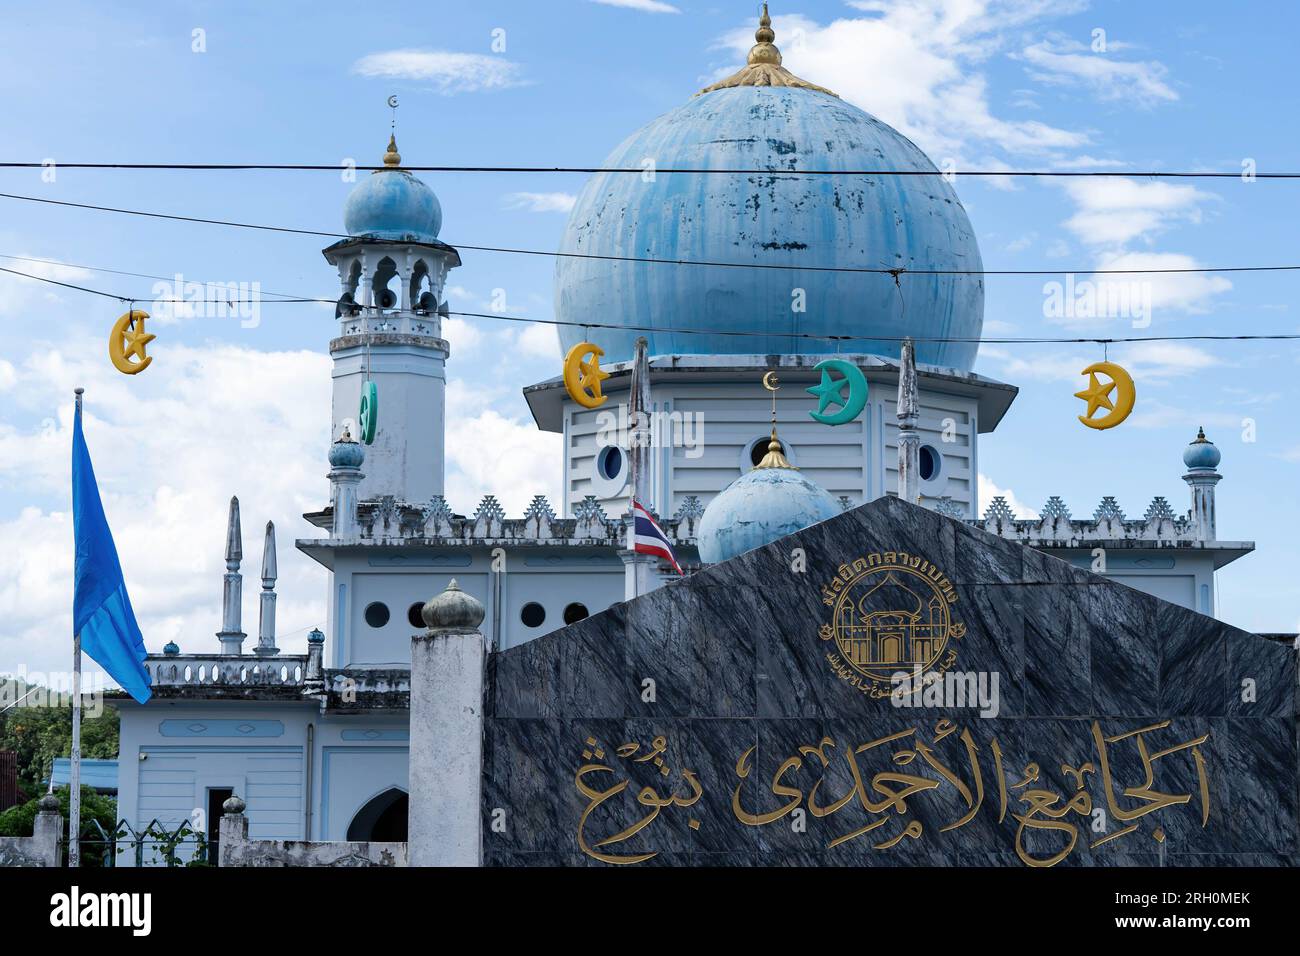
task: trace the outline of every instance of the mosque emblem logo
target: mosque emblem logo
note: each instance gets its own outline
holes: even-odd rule
[[[866,694],[877,698],[889,696],[894,675],[942,674],[956,662],[955,642],[965,636],[966,626],[956,620],[953,608],[959,597],[945,572],[921,556],[892,551],[872,553],[840,566],[836,577],[822,589],[822,602],[831,609],[831,621],[820,626],[819,638],[834,645],[825,655],[835,674]]]

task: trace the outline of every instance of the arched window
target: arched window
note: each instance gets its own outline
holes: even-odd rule
[[[398,788],[390,788],[374,797],[358,810],[347,829],[346,840],[352,842],[405,842],[408,838],[408,794]]]

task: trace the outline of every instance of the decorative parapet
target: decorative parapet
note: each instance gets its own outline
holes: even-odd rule
[[[302,687],[307,670],[308,655],[282,655],[271,661],[252,655],[178,655],[148,655],[144,663],[154,688],[212,686],[235,687]]]
[[[357,519],[361,543],[460,545],[525,545],[529,544],[621,547],[623,522],[621,517],[611,517],[595,496],[587,496],[573,508],[573,518],[560,518],[545,495],[535,495],[521,518],[509,518],[497,497],[487,494],[469,517],[455,512],[441,494],[421,504],[405,503],[388,496],[359,503]],[[672,517],[655,516],[667,536],[676,544],[693,545],[704,507],[698,496],[688,495]],[[321,528],[332,528],[332,511],[328,510],[306,516]]]
[[[1129,519],[1114,496],[1105,496],[1094,511],[1092,519],[1072,519],[1070,510],[1059,496],[1050,497],[1038,518],[1018,518],[1004,497],[998,495],[986,508],[983,518],[968,521],[973,525],[1008,539],[1036,542],[1058,542],[1063,547],[1069,547],[1080,541],[1117,540],[1136,540],[1172,544],[1197,541],[1196,528],[1189,514],[1176,515],[1164,496],[1156,496],[1140,519]]]

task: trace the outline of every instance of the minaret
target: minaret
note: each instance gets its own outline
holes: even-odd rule
[[[268,521],[266,526],[262,567],[262,589],[260,598],[258,643],[255,650],[258,657],[269,657],[277,655],[279,651],[275,643],[275,625],[276,595],[274,589],[277,576],[277,565],[274,522]]]
[[[918,503],[920,499],[919,453],[920,437],[917,427],[919,420],[919,406],[913,341],[906,337],[902,342],[897,404],[898,433],[897,438],[898,462],[898,497],[910,503]]]
[[[362,179],[346,200],[344,219],[348,237],[322,250],[326,260],[337,269],[341,288],[336,314],[339,334],[329,344],[333,368],[332,438],[339,439],[346,430],[367,444],[365,475],[358,474],[356,494],[361,501],[390,495],[403,502],[425,502],[444,491],[445,365],[449,352],[440,324],[448,306],[442,295],[448,271],[461,263],[456,249],[437,239],[443,213],[433,189],[402,167],[394,136],[383,158],[383,167]],[[372,384],[377,392],[376,428],[372,434],[358,418],[362,393]]]
[[[1189,486],[1191,494],[1191,519],[1195,528],[1196,540],[1203,542],[1216,541],[1215,487],[1222,477],[1216,470],[1221,458],[1221,452],[1206,438],[1203,428],[1199,428],[1197,437],[1185,449],[1183,459],[1188,471],[1182,478]]]
[[[241,627],[242,577],[239,572],[242,555],[242,538],[238,497],[232,497],[230,501],[225,559],[227,571],[224,576],[223,591],[223,628],[216,635],[220,640],[222,654],[239,655],[242,651],[242,643],[246,636]]]

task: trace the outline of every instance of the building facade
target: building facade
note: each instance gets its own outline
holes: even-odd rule
[[[776,429],[787,462],[846,510],[893,494],[1206,615],[1214,616],[1214,573],[1254,545],[1217,540],[1214,499],[1220,454],[1202,433],[1183,453],[1192,507],[1182,514],[1159,495],[1138,519],[1107,497],[1085,518],[1052,497],[1037,518],[1017,518],[1003,500],[978,501],[979,437],[1000,427],[1016,396],[1016,387],[972,372],[984,311],[979,243],[955,193],[920,149],[886,124],[784,70],[765,16],[747,67],[628,137],[603,166],[636,166],[648,155],[662,168],[766,169],[782,175],[595,175],[573,209],[561,248],[590,256],[558,259],[555,298],[564,349],[589,340],[604,349],[607,403],[593,410],[573,401],[559,377],[523,389],[538,428],[563,435],[563,501],[537,496],[522,515],[508,516],[492,494],[477,502],[449,502],[444,495],[446,373],[454,358],[442,332],[447,274],[461,263],[457,250],[439,240],[442,211],[430,187],[405,170],[392,140],[381,168],[356,186],[344,210],[348,238],[323,250],[340,283],[335,335],[327,344],[334,366],[328,503],[304,517],[322,533],[296,542],[299,552],[320,565],[328,616],[304,655],[282,655],[275,640],[275,528],[265,527],[257,639],[249,642],[241,620],[243,541],[238,501],[230,506],[223,618],[215,647],[188,654],[172,644],[147,660],[156,695],[146,706],[120,699],[119,813],[136,825],[187,820],[215,839],[218,809],[233,792],[244,798],[254,839],[362,840],[404,838],[411,634],[422,629],[420,607],[453,579],[486,608],[482,628],[491,650],[504,651],[584,619],[630,598],[625,518],[632,494],[630,405],[637,338],[647,339],[643,376],[650,437],[638,490],[689,573],[701,567],[700,525],[715,498],[762,463]],[[912,662],[933,652],[931,609],[917,604],[857,621],[864,662]],[[828,357],[853,364],[870,386],[862,414],[836,427],[810,420],[808,394]],[[934,175],[842,178],[791,173],[841,168],[909,169]],[[786,514],[754,525],[760,543],[803,526]],[[657,585],[676,573],[658,562],[646,574]],[[758,387],[766,373],[776,373],[778,392]]]

